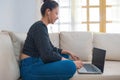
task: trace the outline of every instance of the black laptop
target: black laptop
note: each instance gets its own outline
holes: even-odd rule
[[[99,74],[103,73],[104,69],[104,65],[105,61],[106,50],[95,48],[93,48],[92,62],[92,64],[83,64],[83,67],[79,69],[77,69],[78,73],[81,74]]]

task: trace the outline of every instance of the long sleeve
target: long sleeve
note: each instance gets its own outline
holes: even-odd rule
[[[53,49],[53,51],[56,51],[61,54],[62,50],[62,49],[55,47],[54,46],[51,42],[50,40],[50,44],[52,45]]]
[[[46,26],[38,26],[36,30],[35,32],[34,30],[33,36],[33,40],[39,53],[40,57],[43,61],[45,63],[47,63],[61,60],[62,56],[61,58],[60,54],[58,54],[55,50],[54,52],[54,48],[51,46],[50,41],[47,30]]]

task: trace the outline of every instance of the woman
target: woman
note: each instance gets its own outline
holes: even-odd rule
[[[41,20],[34,23],[29,30],[28,34],[27,32],[27,37],[25,41],[24,47],[23,48],[23,52],[20,57],[21,59],[21,64],[20,68],[22,80],[68,80],[73,76],[76,71],[76,68],[80,68],[82,67],[82,63],[77,56],[73,55],[73,53],[67,50],[64,50],[54,47],[51,42],[49,38],[47,27],[48,24],[51,23],[53,24],[58,18],[58,3],[52,0],[44,0],[44,3],[41,8],[42,19]],[[70,57],[67,55],[70,55],[71,56],[73,60],[69,60],[66,58]]]

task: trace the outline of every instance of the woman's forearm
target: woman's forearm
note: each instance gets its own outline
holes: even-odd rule
[[[70,51],[66,50],[62,50],[61,53],[64,54],[69,54],[70,56]]]

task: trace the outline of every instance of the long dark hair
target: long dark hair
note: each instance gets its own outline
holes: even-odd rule
[[[43,17],[45,14],[46,9],[48,9],[52,10],[60,5],[55,1],[53,0],[43,0],[44,3],[41,7],[41,13]]]

